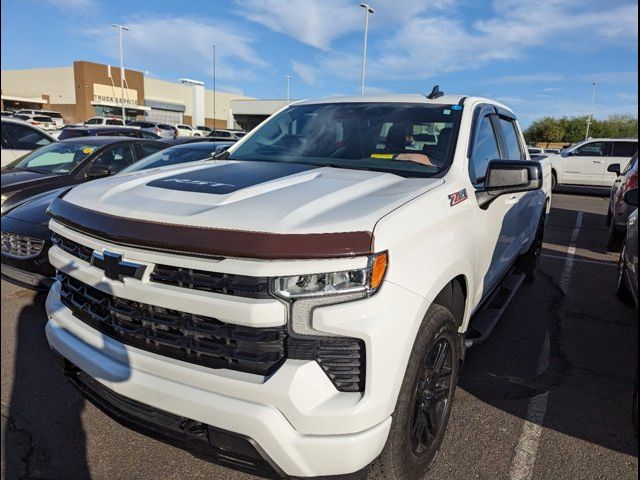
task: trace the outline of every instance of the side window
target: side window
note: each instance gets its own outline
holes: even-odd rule
[[[491,115],[484,115],[480,121],[476,130],[473,140],[473,148],[470,156],[469,165],[470,173],[473,183],[479,183],[483,182],[490,162],[492,160],[500,158],[500,154],[497,140],[491,119]]]
[[[612,156],[617,157],[630,157],[634,156],[637,152],[637,142],[629,142],[615,141],[613,147],[613,152]]]
[[[52,143],[51,140],[42,133],[37,130],[25,125],[6,123],[4,126],[4,130],[5,134],[9,139],[15,149],[22,150],[33,150],[42,146]]]
[[[102,119],[96,118],[90,118],[86,123],[86,124],[91,125],[100,124],[102,123]]]
[[[121,120],[113,119],[107,119],[106,122],[107,125],[123,125],[123,123]]]
[[[574,150],[573,155],[579,156],[598,157],[602,157],[607,156],[608,150],[608,142],[592,142],[584,145]]]
[[[505,143],[507,160],[523,160],[524,158],[518,137],[515,122],[506,118],[500,117],[500,123]]]
[[[165,146],[153,144],[138,144],[136,146],[137,156],[139,160],[147,156],[157,152],[165,148]]]
[[[135,161],[130,144],[126,144],[117,146],[109,149],[104,152],[97,158],[93,162],[93,166],[97,166],[107,168],[111,174],[117,173],[121,170],[130,165]]]

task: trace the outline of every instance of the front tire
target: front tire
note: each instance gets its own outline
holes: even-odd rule
[[[392,420],[392,424],[387,442],[380,456],[370,465],[368,480],[414,480],[423,478],[443,441],[450,415],[459,371],[461,344],[453,316],[449,310],[437,305],[432,305],[423,321],[413,347]]]
[[[521,256],[518,261],[517,267],[521,272],[525,274],[527,283],[532,283],[535,279],[538,269],[543,248],[546,215],[543,213],[540,219],[534,240],[528,251]]]

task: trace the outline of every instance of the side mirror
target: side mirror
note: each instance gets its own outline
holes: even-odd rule
[[[611,164],[607,169],[608,172],[613,173],[614,173],[619,176],[621,173],[621,165],[617,163],[613,163],[615,164]]]
[[[100,166],[96,166],[94,165],[87,171],[86,176],[87,178],[92,179],[96,179],[105,177],[111,175],[111,171],[108,168]]]
[[[639,189],[635,188],[631,190],[630,190],[625,193],[623,198],[626,203],[632,206],[637,207],[638,207],[638,190]]]
[[[479,204],[482,209],[486,209],[494,200],[503,195],[537,190],[541,189],[543,185],[543,173],[541,163],[533,161],[492,160],[489,165],[486,176],[484,189],[476,192],[477,199]]]

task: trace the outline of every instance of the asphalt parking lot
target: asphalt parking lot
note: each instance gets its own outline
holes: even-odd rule
[[[462,373],[448,433],[428,478],[467,479],[625,479],[638,478],[637,440],[631,422],[631,401],[637,366],[637,318],[633,309],[620,303],[614,295],[617,254],[605,252],[607,229],[605,222],[607,198],[573,193],[556,194],[546,230],[544,256],[537,282],[523,286],[488,342],[469,351]],[[146,437],[117,424],[83,399],[65,382],[49,354],[44,335],[44,296],[2,282],[2,479],[226,479],[247,480],[255,478],[202,461],[182,451]]]

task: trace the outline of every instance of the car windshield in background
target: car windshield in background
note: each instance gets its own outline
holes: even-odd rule
[[[269,120],[230,155],[229,159],[304,163],[341,168],[365,169],[389,172],[405,176],[432,176],[445,169],[450,165],[463,107],[456,105],[438,105],[402,103],[341,103],[292,106]]]
[[[34,171],[44,173],[50,173],[63,174],[71,171],[99,146],[94,145],[58,142],[41,148],[27,155],[18,163],[11,168],[22,170]]]
[[[207,159],[211,159],[212,152],[217,148],[215,144],[208,142],[206,143],[199,143],[174,146],[158,152],[147,157],[122,170],[121,174],[142,170],[157,168],[184,163]]]

